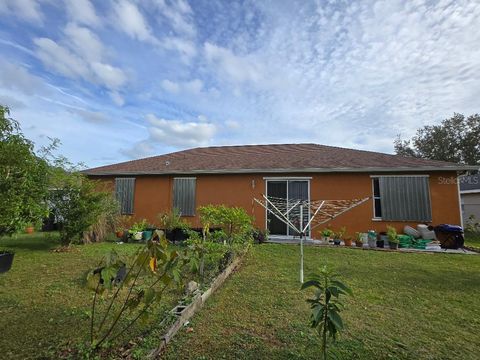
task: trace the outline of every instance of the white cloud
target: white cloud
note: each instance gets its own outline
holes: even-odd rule
[[[206,59],[216,67],[230,80],[241,83],[244,82],[251,82],[259,85],[264,78],[262,71],[259,65],[245,57],[237,56],[230,50],[216,45],[209,42],[204,43],[204,51]]]
[[[117,105],[121,107],[122,106],[125,104],[125,100],[122,95],[115,91],[111,91],[110,93],[109,91],[109,95],[113,102]]]
[[[167,49],[176,51],[180,53],[182,59],[185,63],[189,63],[193,57],[197,54],[196,45],[191,41],[176,37],[167,37],[162,40],[162,46]]]
[[[146,41],[156,43],[157,41],[151,32],[151,30],[146,20],[136,5],[125,0],[121,0],[113,4],[116,18],[115,23],[118,29],[124,32],[132,38],[142,41]]]
[[[81,79],[104,86],[109,89],[114,90],[118,89],[125,85],[128,81],[127,76],[123,70],[108,63],[104,60],[105,54],[105,50],[103,45],[99,38],[90,30],[72,23],[68,23],[64,30],[66,36],[63,41],[65,46],[47,38],[38,38],[34,39],[37,49],[36,54],[46,67],[64,76],[74,79]]]
[[[149,128],[150,138],[160,144],[158,145],[167,145],[177,147],[186,147],[206,145],[212,140],[217,130],[216,126],[212,123],[174,120],[168,120],[155,117],[153,114],[147,115],[147,119],[151,127]]]
[[[6,89],[14,90],[26,95],[33,95],[40,92],[47,93],[49,92],[45,87],[42,79],[32,74],[26,69],[19,65],[10,63],[10,62],[0,59],[0,87]]]
[[[166,79],[161,82],[161,84],[162,88],[167,91],[171,93],[176,94],[180,91],[180,87],[178,83]]]
[[[91,67],[94,73],[101,83],[111,89],[117,89],[123,86],[127,82],[127,78],[124,72],[120,69],[109,64],[98,62],[91,63]]]
[[[101,112],[96,111],[92,111],[79,108],[69,108],[69,111],[80,116],[85,121],[98,124],[99,123],[104,123],[108,121],[109,120],[108,116]]]
[[[83,78],[88,79],[90,76],[88,66],[83,60],[67,49],[59,45],[53,40],[46,38],[37,38],[33,40],[37,47],[37,55],[44,65],[54,71],[71,78]]]
[[[89,0],[66,0],[66,9],[70,19],[75,22],[79,24],[87,25],[92,26],[98,26],[101,22],[95,11],[95,8]]]
[[[161,82],[162,88],[168,92],[175,94],[182,92],[193,94],[200,94],[203,89],[203,82],[198,79],[194,79],[189,81],[181,82],[176,82],[166,79]]]
[[[155,148],[152,145],[152,144],[146,141],[140,141],[136,143],[132,147],[128,148],[124,148],[120,149],[120,153],[125,156],[126,156],[131,159],[136,159],[146,157],[153,154]]]
[[[14,15],[27,21],[34,23],[42,23],[44,17],[38,0],[2,0],[0,3],[0,13],[3,13],[5,15],[9,15],[13,13]]]
[[[100,61],[103,57],[105,53],[104,46],[99,38],[92,31],[85,27],[78,26],[78,24],[70,23],[65,26],[64,32],[68,39],[66,43],[75,53],[89,61]]]
[[[182,0],[174,1],[168,4],[163,0],[153,0],[154,4],[160,11],[162,15],[166,18],[173,29],[178,33],[187,37],[194,37],[196,34],[196,29],[193,23],[192,10],[190,6],[187,2]]]

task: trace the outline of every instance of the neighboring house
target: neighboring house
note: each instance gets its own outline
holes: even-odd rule
[[[463,176],[460,179],[460,189],[462,212],[464,224],[466,224],[470,216],[472,215],[475,217],[476,221],[480,221],[480,176],[478,173],[477,175]]]
[[[442,223],[461,224],[457,175],[473,167],[451,163],[312,144],[274,145],[229,146],[198,148],[90,169],[84,172],[91,178],[103,181],[114,189],[121,204],[123,213],[155,223],[158,213],[178,208],[194,227],[200,227],[197,207],[209,204],[220,204],[243,207],[255,220],[256,227],[264,229],[268,226],[271,234],[283,236],[293,235],[292,231],[254,202],[254,198],[261,198],[262,194],[289,199],[328,200],[370,198],[370,200],[333,220],[330,225],[334,230],[346,225],[349,234],[370,229],[385,231],[387,225],[393,225],[400,231],[406,223],[415,227],[417,223]],[[317,228],[311,236],[317,238],[321,229]]]

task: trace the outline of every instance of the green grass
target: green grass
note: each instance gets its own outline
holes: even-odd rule
[[[73,251],[56,253],[49,250],[59,246],[57,234],[44,234],[40,233],[0,239],[0,249],[6,248],[16,251],[12,269],[8,272],[0,275],[0,344],[1,358],[9,359],[44,358],[55,358],[59,349],[74,347],[87,339],[92,292],[85,288],[85,278],[88,271],[98,265],[103,255],[113,248],[120,254],[126,255],[134,253],[138,248],[138,244],[127,244],[101,243],[74,247]]]
[[[339,359],[477,359],[480,342],[480,255],[446,254],[427,254],[369,251],[352,249],[307,247],[305,253],[307,274],[325,263],[335,268],[356,295],[346,301],[347,307],[343,313],[346,329],[331,350]],[[316,334],[308,325],[310,311],[305,300],[310,294],[299,290],[298,270],[299,246],[266,244],[255,247],[239,272],[235,273],[192,320],[193,332],[181,331],[168,347],[167,359],[319,359],[319,341]]]
[[[480,233],[478,232],[476,233],[466,233],[465,236],[465,246],[477,249],[479,252],[480,250]]]

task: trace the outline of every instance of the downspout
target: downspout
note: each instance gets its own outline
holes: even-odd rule
[[[457,179],[457,187],[458,201],[460,220],[460,225],[464,230],[464,225],[463,218],[461,202],[460,185],[460,177],[466,173],[464,172],[462,173],[458,172]]]

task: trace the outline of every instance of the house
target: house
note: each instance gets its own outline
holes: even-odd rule
[[[461,217],[457,176],[472,167],[452,163],[313,144],[225,146],[197,148],[85,170],[89,177],[104,182],[114,190],[121,204],[122,212],[155,223],[158,213],[177,208],[193,227],[200,227],[197,207],[209,204],[220,204],[243,207],[255,220],[255,225],[262,229],[269,228],[271,235],[292,236],[294,232],[256,203],[253,198],[261,198],[262,194],[287,199],[327,200],[371,198],[364,203],[335,219],[329,225],[334,229],[345,226],[350,234],[371,229],[384,232],[387,225],[394,225],[399,231],[407,224],[414,226],[418,223],[438,224],[442,223],[461,224]],[[321,229],[317,229],[309,236],[317,238]]]
[[[464,224],[466,224],[470,216],[473,215],[477,222],[480,220],[480,174],[475,174],[477,175],[464,176],[460,178],[460,187],[461,203],[463,219]]]

